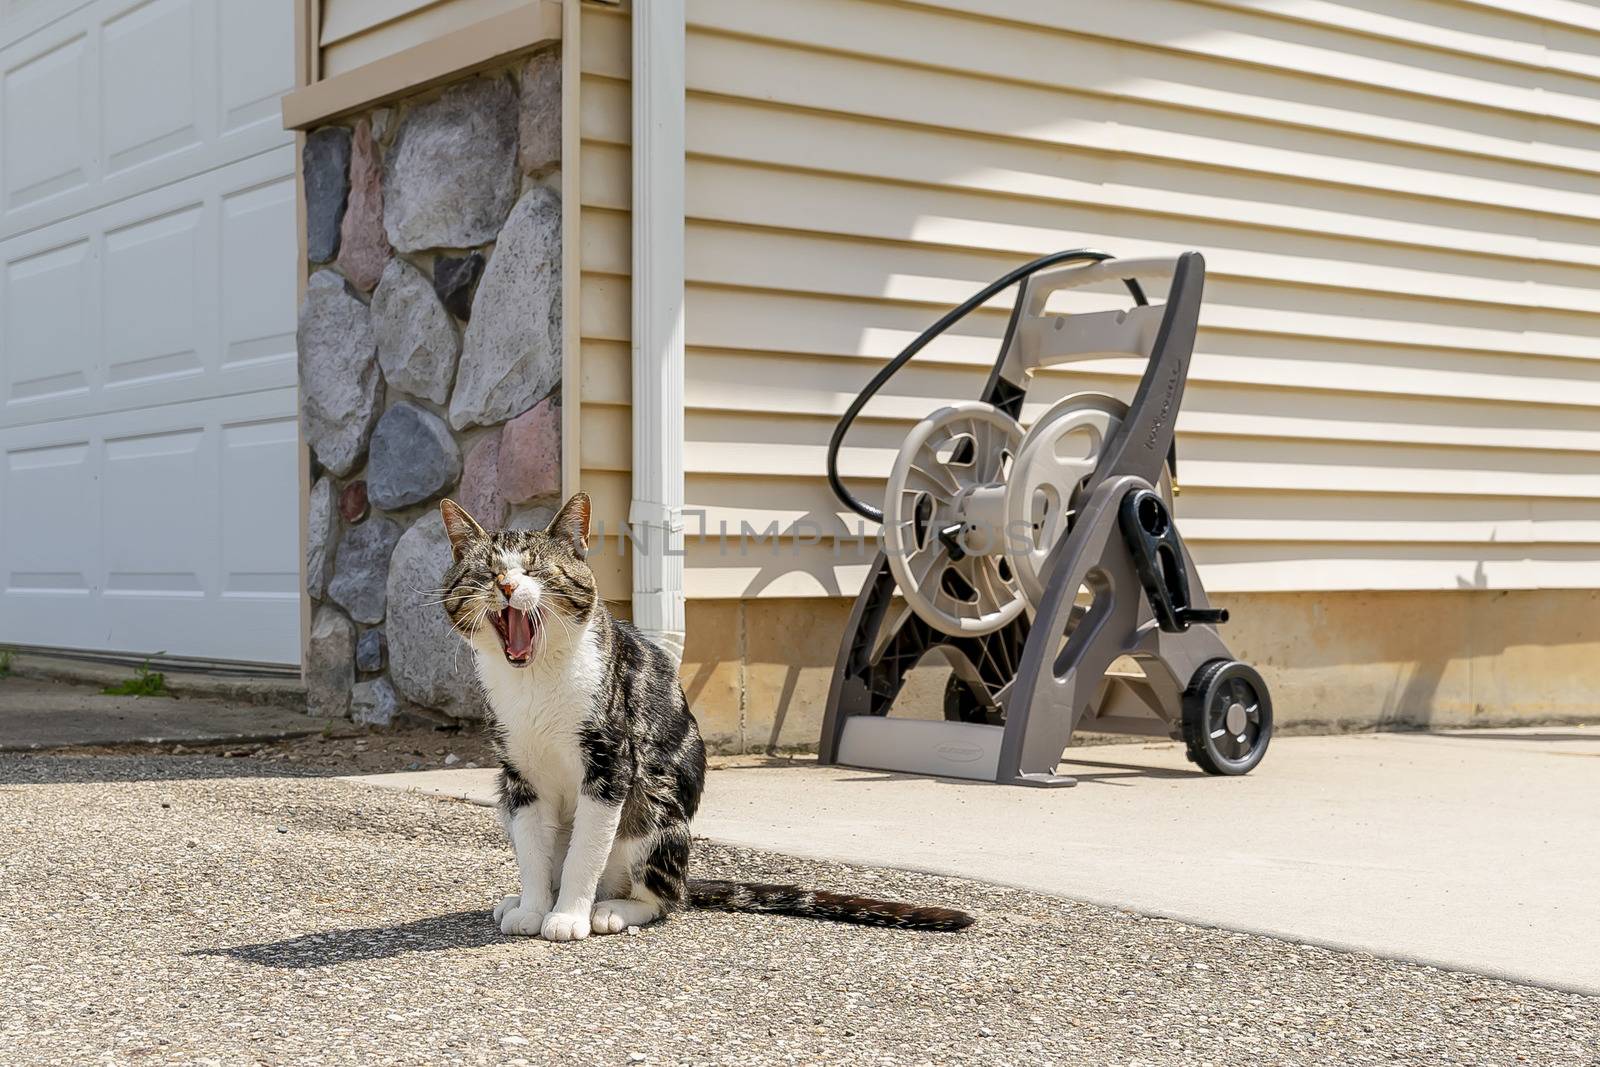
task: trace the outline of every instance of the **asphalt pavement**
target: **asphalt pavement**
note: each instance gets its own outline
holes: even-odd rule
[[[334,728],[349,730],[350,723],[306,716],[303,706],[298,710],[266,702],[254,703],[234,698],[214,698],[167,694],[144,696],[110,695],[93,686],[67,685],[49,679],[8,676],[0,687],[0,752],[61,749],[97,746],[249,743],[310,735]],[[277,699],[281,685],[258,683],[265,692],[255,696]]]
[[[465,803],[284,772],[281,767],[207,757],[94,757],[28,754],[0,758],[0,1063],[228,1063],[1205,1064],[1593,1064],[1600,1061],[1600,999],[1259,936],[1213,929],[959,879],[801,859],[701,843],[694,863],[700,875],[789,881],[969,908],[979,922],[965,934],[912,934],[764,916],[693,913],[629,934],[561,945],[499,935],[488,909],[516,880],[508,849],[489,812]]]

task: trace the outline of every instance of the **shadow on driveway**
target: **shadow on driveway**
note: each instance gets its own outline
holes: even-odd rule
[[[176,757],[153,751],[149,756],[99,755],[65,755],[55,752],[21,753],[0,753],[0,785],[42,785],[253,778],[326,777],[340,773],[335,770],[273,764],[256,760],[200,755]]]
[[[1206,778],[1205,774],[1197,769],[1178,769],[1119,762],[1072,758],[1070,747],[1058,768],[1061,773],[1069,775],[1081,784],[1132,785],[1123,779],[1144,780]],[[982,781],[935,776],[924,776],[860,768],[842,767],[843,770],[860,770],[860,775],[839,779],[848,782],[928,781],[949,786],[969,787],[975,784],[990,784]],[[766,769],[763,767],[749,767],[740,769]],[[1079,768],[1095,768],[1086,771]]]
[[[192,950],[186,956],[222,956],[261,966],[280,969],[304,969],[391,958],[413,953],[478,948],[505,940],[487,910],[478,909],[434,916],[394,926],[362,928],[308,934],[276,942]]]

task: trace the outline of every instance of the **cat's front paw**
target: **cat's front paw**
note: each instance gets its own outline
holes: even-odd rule
[[[517,936],[539,936],[543,930],[547,915],[543,910],[521,906],[520,899],[518,904],[504,911],[499,920],[501,932],[506,935]]]
[[[552,912],[544,917],[541,933],[542,937],[550,941],[574,941],[588,938],[591,932],[590,910],[586,908],[580,913],[573,914],[560,912]]]
[[[506,895],[493,911],[493,920],[499,924],[506,913],[520,906],[521,900],[520,895]]]

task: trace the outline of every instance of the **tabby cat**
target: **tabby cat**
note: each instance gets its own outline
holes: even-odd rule
[[[586,556],[590,513],[589,497],[579,492],[566,503],[545,531],[486,531],[453,500],[440,505],[455,560],[444,578],[444,606],[454,627],[471,646],[480,680],[488,695],[501,765],[499,817],[514,847],[522,892],[504,898],[493,913],[503,932],[564,941],[617,932],[658,919],[683,906],[774,913],[921,930],[960,930],[973,923],[968,913],[786,886],[688,879],[692,819],[705,783],[706,751],[669,656],[628,623],[615,619],[600,600]]]

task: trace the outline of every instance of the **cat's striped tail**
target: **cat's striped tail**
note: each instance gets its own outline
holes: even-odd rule
[[[688,886],[690,905],[697,908],[742,912],[762,912],[857,924],[930,931],[959,931],[972,925],[975,917],[963,911],[943,907],[915,905],[847,894],[801,888],[797,886],[713,880],[689,879]]]

